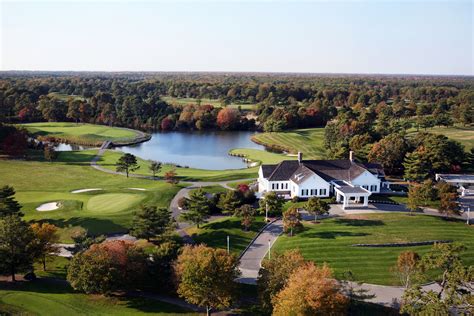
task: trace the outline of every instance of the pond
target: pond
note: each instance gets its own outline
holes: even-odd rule
[[[241,158],[228,155],[230,150],[236,148],[248,148],[265,150],[264,146],[259,145],[251,141],[251,137],[256,132],[242,131],[234,131],[230,132],[217,131],[213,132],[178,132],[152,133],[152,139],[144,143],[131,146],[118,147],[115,149],[149,160],[155,160],[164,163],[171,163],[194,168],[214,170],[235,169],[243,168],[247,167],[247,163]]]

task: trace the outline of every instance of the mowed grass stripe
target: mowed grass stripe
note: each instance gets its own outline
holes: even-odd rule
[[[416,251],[421,255],[429,251],[432,246],[388,247],[379,248],[371,247],[354,247],[353,244],[362,243],[408,242],[432,240],[445,240],[462,241],[468,249],[462,255],[466,264],[474,264],[474,248],[473,227],[466,226],[463,222],[447,221],[442,218],[422,215],[410,216],[404,213],[393,213],[391,214],[371,214],[323,220],[320,225],[306,224],[304,231],[293,237],[282,236],[274,246],[276,251],[283,251],[289,249],[299,249],[307,259],[320,263],[326,262],[335,270],[336,276],[341,277],[344,271],[351,270],[355,273],[357,279],[365,282],[381,284],[397,284],[398,281],[394,278],[390,268],[394,266],[400,252],[408,250]]]

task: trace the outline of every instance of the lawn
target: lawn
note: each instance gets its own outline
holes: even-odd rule
[[[452,127],[439,127],[427,128],[426,132],[437,134],[442,134],[446,136],[451,139],[458,141],[465,146],[467,150],[474,148],[474,126],[468,126],[464,127],[460,126],[456,126]],[[417,133],[415,128],[410,129],[410,133]],[[424,129],[420,129],[420,131],[426,131]]]
[[[277,164],[282,161],[285,160],[297,159],[297,157],[293,155],[294,156],[284,154],[276,153],[271,152],[257,149],[252,149],[241,148],[237,149],[233,149],[229,152],[232,155],[244,157],[254,162],[262,163],[267,164]]]
[[[63,101],[68,101],[72,99],[75,100],[85,100],[87,99],[83,97],[78,95],[70,95],[57,92],[52,92],[48,94],[48,96],[53,97],[59,99]]]
[[[350,270],[354,273],[357,280],[370,283],[389,285],[395,285],[399,283],[394,275],[390,272],[390,268],[394,266],[400,251],[412,250],[422,254],[427,252],[432,246],[394,247],[353,247],[352,244],[365,243],[383,243],[437,240],[450,240],[463,242],[468,249],[462,256],[467,265],[474,265],[474,226],[470,227],[459,221],[447,221],[442,218],[424,215],[415,215],[411,216],[405,213],[394,213],[392,214],[373,214],[355,215],[338,218],[324,219],[318,225],[306,223],[304,231],[293,237],[283,236],[278,239],[274,247],[276,251],[284,251],[290,249],[300,249],[305,258],[320,263],[326,262],[334,269],[336,277],[340,278],[344,271]]]
[[[64,141],[78,144],[91,145],[97,146],[106,140],[127,142],[141,136],[140,132],[129,129],[99,125],[87,124],[65,123],[48,123],[39,123],[21,124],[34,136],[50,136],[58,138]]]
[[[70,241],[70,233],[74,232],[78,227],[84,227],[92,234],[114,233],[127,231],[130,225],[133,213],[141,203],[156,205],[160,207],[168,207],[172,198],[182,186],[173,186],[161,181],[152,181],[144,179],[127,178],[120,175],[112,175],[91,168],[89,162],[94,155],[96,151],[80,151],[76,152],[61,152],[57,162],[50,163],[39,159],[31,161],[9,160],[0,160],[0,186],[7,185],[13,186],[17,192],[16,198],[22,205],[26,220],[43,220],[54,224],[61,228],[61,239],[65,242]],[[42,212],[36,211],[36,207],[44,203],[60,201],[63,205],[58,210]],[[75,194],[70,191],[85,188],[101,188],[101,191],[87,192]],[[127,188],[143,188],[147,191],[131,190]]]
[[[179,105],[184,105],[197,104],[198,99],[192,98],[179,98],[166,96],[162,96],[161,99],[170,104]],[[222,107],[221,101],[217,99],[209,99],[203,98],[205,99],[201,99],[201,105],[211,105],[214,107],[218,108]],[[232,103],[227,106],[228,107],[237,108],[240,106],[242,110],[252,110],[255,108],[256,104],[248,104]]]
[[[0,282],[0,314],[25,315],[45,315],[52,316],[57,315],[61,316],[66,315],[70,316],[75,315],[198,315],[198,313],[187,311],[177,306],[154,300],[145,298],[116,296],[108,297],[97,295],[88,295],[74,292],[66,282],[60,281],[40,279],[34,282],[18,282],[13,284],[9,282]]]
[[[251,138],[256,142],[265,146],[289,152],[295,154],[298,152],[302,152],[305,159],[322,159],[325,153],[324,144],[324,128],[312,128],[310,129],[302,129],[285,132],[276,132],[256,134]]]
[[[161,177],[167,172],[174,169],[176,172],[180,180],[185,181],[222,181],[243,179],[256,178],[258,175],[258,167],[238,169],[218,170],[211,170],[177,167],[172,165],[166,164],[157,175]],[[115,170],[115,165],[117,161],[123,153],[115,150],[107,150],[98,162],[99,165],[111,170]],[[149,169],[150,161],[141,159],[142,158],[137,157],[138,162],[140,169],[133,173],[151,176]]]
[[[245,249],[258,232],[264,225],[264,217],[260,216],[257,216],[249,231],[243,231],[241,224],[241,219],[234,217],[228,217],[211,222],[201,226],[199,229],[196,227],[191,227],[185,230],[191,236],[196,243],[203,243],[211,247],[227,249],[227,236],[230,236],[230,252],[238,255]]]

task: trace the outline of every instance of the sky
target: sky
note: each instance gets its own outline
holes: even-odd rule
[[[144,71],[214,71],[259,72],[346,73],[474,75],[473,21],[474,9],[472,0],[430,1],[386,0],[348,1],[190,1],[52,1],[16,1],[0,0],[0,70]]]

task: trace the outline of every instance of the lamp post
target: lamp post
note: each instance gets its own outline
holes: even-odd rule
[[[266,209],[265,222],[268,222],[268,202],[266,202]]]
[[[468,206],[467,211],[467,220],[466,224],[469,225],[470,225],[470,206]]]
[[[230,254],[230,237],[231,236],[227,235],[227,253]]]
[[[268,243],[268,258],[270,261],[271,257],[271,241],[269,238]]]

